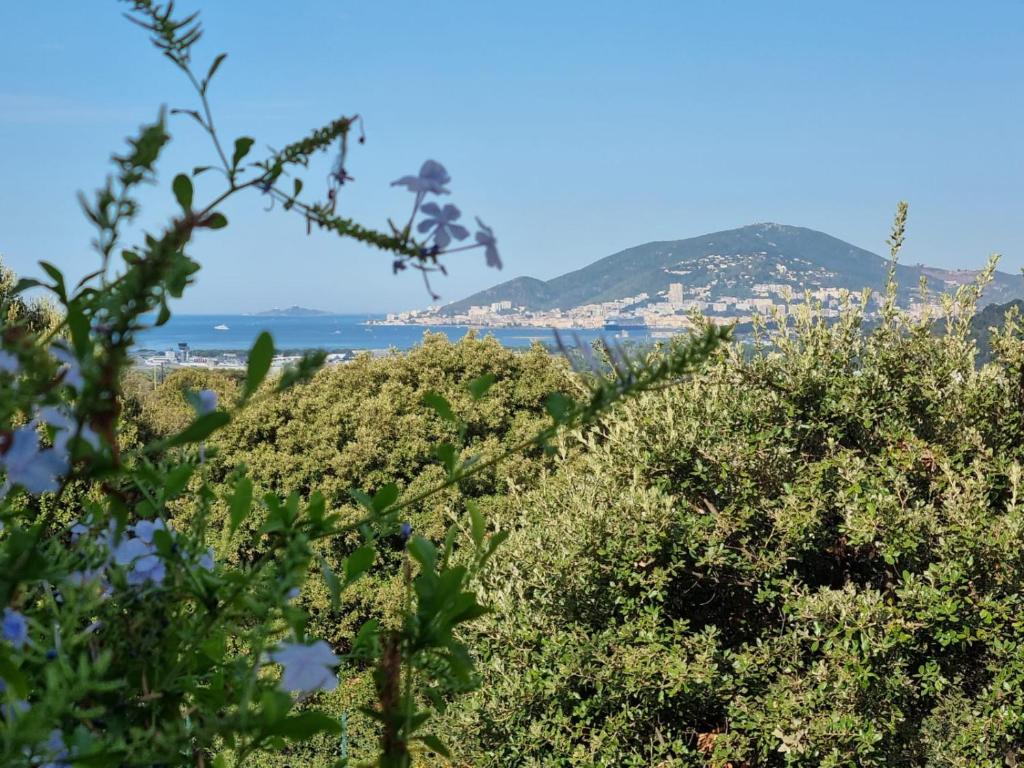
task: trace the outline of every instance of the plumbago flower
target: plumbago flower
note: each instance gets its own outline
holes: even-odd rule
[[[12,486],[17,485],[34,494],[58,490],[60,486],[59,477],[67,472],[69,468],[66,449],[66,444],[58,448],[41,448],[37,423],[33,421],[12,431],[6,451],[0,458],[0,465],[7,473],[0,491],[0,498],[4,497]]]
[[[427,160],[422,165],[418,175],[414,176],[410,175],[404,176],[397,180],[392,182],[390,186],[403,186],[420,196],[427,193],[438,194],[449,194],[449,190],[444,186],[450,182],[451,178],[442,164],[433,160]]]
[[[486,225],[477,217],[476,221],[480,229],[476,232],[475,237],[477,244],[485,247],[486,265],[499,269],[503,267],[496,245],[496,239],[491,228]]]
[[[4,609],[2,624],[2,638],[18,649],[22,648],[28,641],[28,626],[26,618],[20,613],[8,607]]]
[[[20,363],[17,357],[13,354],[4,350],[0,350],[0,372],[14,375],[18,373],[20,369]]]
[[[277,650],[270,653],[270,658],[283,666],[283,673],[280,684],[282,690],[306,695],[315,691],[332,691],[338,686],[338,679],[333,669],[339,665],[340,660],[333,652],[327,643],[321,640],[309,645],[298,643],[283,643]]]
[[[464,227],[454,223],[462,216],[460,211],[454,204],[447,204],[442,208],[434,202],[423,204],[421,211],[428,216],[419,223],[418,228],[419,233],[432,232],[432,236],[436,245],[442,249],[447,247],[453,238],[464,241],[469,235],[469,231]]]
[[[393,182],[391,186],[403,186],[416,195],[408,227],[403,231],[392,224],[395,234],[406,236],[420,211],[426,216],[418,222],[417,231],[422,234],[429,233],[427,243],[421,246],[420,253],[433,259],[445,253],[484,247],[487,266],[501,269],[502,263],[497,248],[493,230],[477,218],[479,229],[475,236],[475,244],[447,250],[453,240],[464,241],[469,235],[469,230],[456,222],[461,216],[460,208],[452,204],[447,204],[442,207],[433,202],[422,203],[427,194],[449,194],[447,185],[452,180],[444,166],[431,159],[423,164],[417,176],[407,175]],[[394,266],[395,273],[407,266],[404,259],[397,259]],[[425,272],[435,269],[421,264],[416,266]]]
[[[79,423],[69,412],[66,407],[48,406],[39,410],[39,419],[43,422],[56,430],[54,437],[54,449],[61,453],[66,453],[70,442],[76,435],[97,451],[100,447],[100,439],[98,434],[87,425]]]
[[[61,383],[71,388],[76,391],[80,391],[84,384],[84,380],[79,362],[73,353],[60,344],[53,344],[50,349],[52,356],[63,365],[58,374],[61,378]]]

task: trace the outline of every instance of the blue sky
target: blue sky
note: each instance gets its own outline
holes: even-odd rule
[[[453,177],[451,201],[495,227],[506,266],[501,274],[485,267],[479,251],[453,256],[436,288],[447,301],[521,274],[547,279],[643,241],[683,238],[763,220],[812,227],[881,253],[896,201],[910,201],[910,225],[904,260],[948,267],[978,267],[992,251],[1004,253],[1000,268],[1014,273],[1024,266],[1022,117],[1024,6],[1021,2],[766,2],[553,0],[505,2],[266,0],[179,1],[181,9],[202,9],[206,34],[196,51],[200,62],[229,51],[211,95],[224,136],[254,135],[260,146],[278,146],[339,114],[363,114],[369,140],[351,153],[350,171],[358,181],[343,196],[340,211],[376,226],[407,213],[408,194],[387,184],[432,157],[444,163]],[[97,263],[74,193],[94,188],[107,171],[106,157],[161,105],[193,106],[180,74],[149,47],[142,33],[120,18],[121,5],[111,0],[0,3],[0,148],[0,255],[22,274],[35,274],[38,259],[50,259],[72,274],[85,274]],[[265,213],[256,195],[229,206],[230,229],[202,237],[192,252],[204,263],[199,282],[176,307],[184,312],[242,312],[295,303],[338,311],[382,311],[424,306],[429,301],[416,275],[391,276],[389,259],[374,251],[322,235],[305,236],[302,221],[277,211]],[[169,188],[174,172],[211,160],[206,140],[182,119],[164,159],[161,185],[145,194],[142,226],[157,227],[172,210]],[[320,185],[327,166],[310,170],[307,183]]]

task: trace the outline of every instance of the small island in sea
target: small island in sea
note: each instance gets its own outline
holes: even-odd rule
[[[256,316],[294,317],[327,316],[335,313],[316,309],[311,309],[294,305],[283,309],[281,308],[275,308],[255,313]]]

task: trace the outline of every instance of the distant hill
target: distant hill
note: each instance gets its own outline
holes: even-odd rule
[[[335,313],[312,309],[294,305],[285,309],[275,308],[255,313],[258,316],[294,317],[317,316],[330,315]]]
[[[682,240],[646,243],[608,256],[580,269],[546,281],[521,276],[441,308],[442,315],[464,312],[471,306],[507,300],[531,310],[566,309],[648,293],[653,298],[665,293],[671,283],[709,286],[709,297],[730,296],[750,298],[753,284],[764,283],[791,285],[795,294],[819,287],[838,287],[858,291],[866,287],[880,289],[885,285],[889,260],[826,234],[806,228],[770,223],[762,223]],[[949,290],[975,279],[977,270],[953,271],[919,265],[898,265],[897,278],[903,297],[915,293],[923,276],[933,291]],[[999,272],[984,295],[987,300],[1000,303],[1024,296],[1024,278]]]

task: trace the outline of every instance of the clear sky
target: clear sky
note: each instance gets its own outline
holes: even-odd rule
[[[387,184],[432,157],[444,163],[453,177],[451,201],[495,227],[506,266],[502,274],[486,268],[477,250],[449,259],[450,276],[435,286],[447,301],[520,274],[550,278],[626,247],[766,221],[812,227],[881,253],[896,201],[911,202],[905,261],[948,267],[978,267],[993,250],[1005,254],[1000,268],[1014,273],[1024,266],[1024,99],[1024,2],[977,2],[630,0],[405,1],[393,0],[180,0],[181,10],[202,9],[206,34],[196,51],[200,62],[229,51],[211,96],[224,135],[254,135],[260,146],[281,145],[338,114],[363,114],[369,141],[351,153],[350,171],[358,181],[342,197],[341,212],[377,226],[408,211],[408,194]],[[36,260],[47,259],[80,276],[97,263],[74,193],[95,187],[107,170],[106,157],[162,104],[193,106],[182,78],[120,14],[122,6],[112,0],[7,1],[0,4],[0,255],[21,274],[37,274]],[[264,210],[256,194],[229,207],[230,229],[202,237],[193,252],[204,264],[197,286],[176,307],[185,312],[242,312],[293,304],[346,312],[398,310],[430,303],[416,275],[391,276],[389,259],[372,250],[317,234],[307,238],[299,218]],[[212,159],[204,138],[182,119],[163,163],[161,187],[146,194],[144,224],[155,227],[173,210],[168,186],[175,172]],[[327,169],[315,168],[307,181],[320,185]]]

